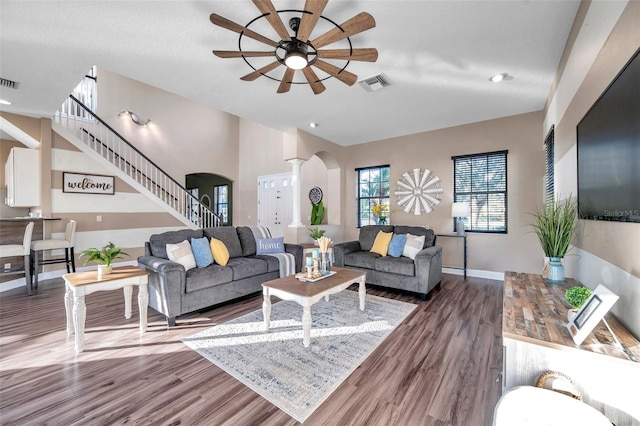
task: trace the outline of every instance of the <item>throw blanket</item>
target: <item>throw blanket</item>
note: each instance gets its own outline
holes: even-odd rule
[[[281,253],[275,253],[263,254],[266,255],[272,256],[277,258],[279,262],[279,271],[280,277],[282,277],[295,274],[295,256],[290,253],[283,252]],[[270,231],[267,227],[261,226],[251,226],[250,228],[253,234],[257,245],[257,240],[261,239],[272,238]]]

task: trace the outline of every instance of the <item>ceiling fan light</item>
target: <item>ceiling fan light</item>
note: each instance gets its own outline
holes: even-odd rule
[[[299,70],[305,68],[308,64],[307,56],[302,52],[295,51],[291,51],[286,54],[284,61],[286,66],[290,68],[295,70]]]

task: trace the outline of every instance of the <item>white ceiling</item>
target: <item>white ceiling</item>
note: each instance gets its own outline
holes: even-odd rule
[[[242,25],[261,14],[250,1],[138,1],[60,1],[0,0],[0,76],[19,82],[18,90],[0,87],[0,97],[13,101],[12,106],[1,106],[5,112],[50,117],[93,64],[215,108],[282,130],[300,128],[344,146],[529,112],[543,109],[580,0],[366,1],[330,0],[323,15],[340,24],[363,10],[373,15],[378,26],[351,38],[354,47],[376,47],[380,53],[377,63],[351,62],[347,69],[362,79],[384,72],[393,85],[377,92],[367,92],[357,84],[350,87],[333,78],[324,82],[327,91],[315,96],[307,85],[293,85],[289,94],[275,94],[279,83],[263,76],[250,83],[239,78],[253,70],[241,59],[219,59],[210,50],[237,50],[238,34],[210,24],[209,15],[214,12]],[[273,0],[277,9],[303,9],[303,0]],[[278,41],[276,33],[261,19],[250,28]],[[490,75],[507,71],[513,78],[498,84],[489,82]],[[257,68],[273,60],[257,57],[254,62]],[[280,67],[269,75],[279,78],[285,69]],[[320,124],[314,130],[306,126],[311,120]],[[321,23],[311,38],[324,32]],[[343,41],[325,48],[341,48]]]

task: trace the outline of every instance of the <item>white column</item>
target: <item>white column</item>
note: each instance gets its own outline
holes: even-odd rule
[[[293,159],[288,161],[292,166],[292,184],[293,194],[292,209],[293,207],[292,216],[292,222],[289,227],[301,228],[305,226],[304,225],[301,220],[301,191],[300,176],[301,166],[305,161],[301,159]]]

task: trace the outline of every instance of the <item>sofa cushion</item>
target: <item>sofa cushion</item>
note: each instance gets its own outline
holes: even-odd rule
[[[255,237],[251,229],[246,226],[236,228],[238,236],[242,249],[243,256],[252,256],[256,254],[256,244]]]
[[[267,264],[267,272],[279,272],[280,268],[280,263],[278,257],[273,256],[269,255],[258,255],[250,257],[265,261]]]
[[[386,256],[388,249],[390,243],[394,233],[388,232],[379,231],[374,241],[374,243],[370,251],[374,253],[380,254],[382,256]]]
[[[415,265],[414,261],[406,257],[396,257],[385,256],[375,260],[375,271],[385,272],[402,275],[409,276],[415,276]]]
[[[196,267],[196,263],[192,251],[190,243],[186,240],[176,244],[166,244],[166,250],[169,260],[176,262],[182,265],[186,271],[187,271]]]
[[[389,225],[367,225],[360,228],[359,239],[360,245],[360,249],[365,251],[369,251],[373,246],[374,241],[379,231],[388,232],[393,232],[393,226]]]
[[[260,239],[256,240],[256,254],[261,255],[261,254],[276,253],[285,253],[283,237],[278,237],[276,238],[268,238]]]
[[[393,231],[398,234],[412,234],[418,236],[424,235],[425,239],[423,248],[431,247],[431,246],[435,245],[436,236],[434,231],[423,227],[415,226],[396,226]]]
[[[394,233],[389,246],[387,254],[389,256],[396,257],[400,257],[402,254],[406,240],[406,234],[398,234]]]
[[[406,237],[406,240],[402,255],[409,258],[413,260],[417,254],[419,252],[423,249],[425,237],[424,235],[418,236],[408,233]]]
[[[243,256],[242,247],[235,227],[231,226],[219,226],[221,227],[206,228],[204,231],[204,235],[210,238],[215,238],[223,242],[229,253],[230,258],[240,257]]]
[[[196,268],[189,271],[186,273],[185,289],[187,293],[231,282],[233,278],[233,272],[231,268],[215,264],[212,264],[205,268]]]
[[[157,257],[165,259],[169,259],[166,250],[166,244],[176,244],[185,240],[189,241],[193,238],[200,238],[204,235],[202,229],[195,230],[187,229],[182,229],[184,230],[169,231],[159,234],[152,234],[149,240],[149,244],[151,251],[151,255]]]
[[[375,263],[376,259],[380,258],[381,255],[367,251],[358,251],[350,253],[344,255],[344,265],[354,267],[371,269],[375,269]]]
[[[229,259],[227,266],[233,270],[233,280],[235,281],[246,278],[252,277],[258,275],[267,273],[267,262],[257,258],[251,258],[239,257],[237,258]]]
[[[229,260],[229,253],[226,247],[223,242],[213,237],[210,242],[210,246],[212,254],[216,263],[223,266],[226,266]]]
[[[197,268],[203,268],[208,266],[214,262],[214,259],[211,250],[210,246],[209,241],[206,237],[196,239],[192,238],[191,241],[191,247],[196,264]]]

